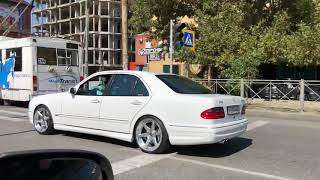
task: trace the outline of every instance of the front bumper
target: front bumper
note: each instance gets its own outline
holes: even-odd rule
[[[169,126],[169,132],[168,130],[170,143],[173,145],[192,145],[211,144],[223,141],[224,140],[229,139],[240,136],[241,135],[245,133],[247,129],[248,121],[244,119],[232,125],[223,126],[203,127],[204,128],[194,127]]]

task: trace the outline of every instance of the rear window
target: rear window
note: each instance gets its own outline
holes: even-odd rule
[[[207,88],[202,85],[195,82],[187,78],[181,76],[173,75],[155,75],[163,82],[174,91],[177,93],[186,94],[212,94],[211,90]]]

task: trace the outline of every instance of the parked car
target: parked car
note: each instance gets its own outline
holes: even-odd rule
[[[300,98],[300,86],[297,84],[273,84],[271,87],[271,91],[270,89],[270,85],[266,86],[266,84],[255,84],[251,86],[254,92],[255,90],[255,93],[251,92],[250,90],[250,96],[248,97],[262,98],[268,100],[273,99],[280,100],[278,99],[287,100],[299,100]],[[304,91],[305,97],[304,99],[308,101],[319,101],[320,99],[320,87],[315,85],[309,85],[309,89],[306,85]],[[258,95],[254,94],[257,92]]]
[[[136,142],[143,152],[152,153],[160,153],[166,151],[170,145],[188,145],[217,143],[228,139],[242,135],[246,130],[248,122],[245,116],[245,102],[243,98],[235,96],[212,94],[211,90],[187,78],[171,74],[155,74],[147,72],[131,71],[107,71],[93,74],[78,84],[68,92],[56,94],[50,94],[36,97],[31,100],[29,106],[29,118],[35,129],[41,134],[52,134],[56,130],[71,131],[105,136],[131,142]]]

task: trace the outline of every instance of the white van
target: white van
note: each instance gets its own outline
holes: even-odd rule
[[[0,56],[1,60],[0,69],[0,99],[12,101],[22,101],[27,102],[34,96],[42,94],[61,92],[66,91],[78,83],[81,78],[81,56],[82,52],[79,42],[49,37],[44,37],[12,38],[1,37],[0,42]]]

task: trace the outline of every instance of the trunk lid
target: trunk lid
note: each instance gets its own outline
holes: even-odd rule
[[[227,123],[232,123],[236,121],[240,121],[244,119],[245,119],[245,115],[241,114],[242,109],[246,104],[245,99],[241,97],[237,96],[226,95],[216,94],[190,94],[185,96],[191,96],[194,98],[198,99],[203,103],[205,103],[204,107],[202,104],[201,109],[196,113],[202,114],[200,113],[208,109],[216,107],[223,107],[225,115],[225,117],[221,119],[211,120],[206,119],[202,119],[202,121],[207,121],[211,122],[211,124],[215,125]]]

